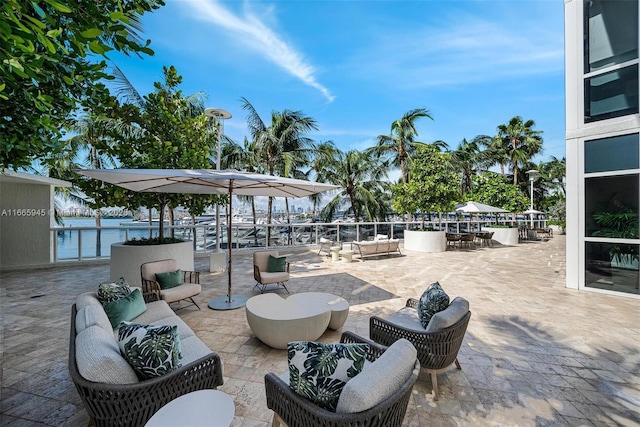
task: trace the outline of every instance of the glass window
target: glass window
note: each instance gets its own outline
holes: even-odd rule
[[[640,294],[638,285],[639,281],[638,257],[640,245],[586,242],[585,253],[586,266],[585,267],[585,286],[588,287],[635,294]]]
[[[639,113],[638,102],[638,64],[605,73],[589,78],[585,79],[585,123],[632,114]]]
[[[584,147],[584,153],[585,173],[590,173],[634,169],[639,168],[640,155],[639,148],[639,134],[631,134],[589,141],[586,141]]]
[[[638,1],[620,0],[587,0],[584,4],[585,23],[584,27],[585,35],[584,39],[585,43],[585,73],[591,72],[638,58]]]
[[[585,179],[585,214],[586,236],[593,237],[637,239],[639,233],[638,218],[639,174],[622,176],[595,177]]]

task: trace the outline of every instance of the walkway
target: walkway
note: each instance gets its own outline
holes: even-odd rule
[[[451,298],[460,295],[470,300],[472,317],[459,359],[464,370],[452,370],[439,376],[441,398],[433,402],[429,376],[423,372],[415,386],[405,421],[405,426],[638,426],[640,422],[640,300],[565,289],[565,237],[558,235],[547,242],[531,242],[512,247],[497,246],[430,254],[403,251],[403,256],[367,258],[365,262],[341,263],[304,249],[285,253],[292,264],[292,278],[288,284],[290,292],[325,291],[347,298],[352,308],[344,328],[368,337],[368,317],[374,314],[384,316],[402,307],[407,297],[418,297],[430,282],[439,281]],[[66,373],[70,309],[77,293],[94,289],[109,278],[109,265],[62,267],[37,271],[3,273],[0,291],[0,333],[1,369],[0,426],[84,426],[89,420]],[[270,349],[252,336],[243,309],[221,312],[206,308],[209,299],[226,293],[227,273],[204,273],[200,312],[188,309],[177,312],[212,349],[219,352],[224,362],[225,383],[220,389],[233,396],[236,406],[235,426],[270,426],[271,413],[266,407],[262,377],[268,371],[286,371],[286,351]],[[254,295],[250,253],[237,250],[234,254],[234,293]],[[197,258],[197,268],[208,272],[208,258]],[[320,340],[337,341],[340,333],[328,331]]]

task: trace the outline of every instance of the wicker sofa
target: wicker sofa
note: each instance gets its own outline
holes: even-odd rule
[[[364,257],[368,256],[385,255],[389,255],[396,252],[400,255],[402,255],[399,248],[400,239],[376,239],[378,240],[368,241],[352,242],[351,245],[355,253],[360,255],[360,259],[364,262]]]
[[[223,383],[222,363],[218,354],[210,350],[163,300],[146,303],[146,310],[131,322],[149,325],[178,325],[182,357],[181,362],[182,366],[163,376],[141,381],[120,353],[117,338],[118,329],[114,330],[95,292],[88,292],[78,296],[71,310],[69,358],[69,372],[88,413],[96,426],[143,426],[154,413],[171,400],[190,392],[203,389],[214,389]]]

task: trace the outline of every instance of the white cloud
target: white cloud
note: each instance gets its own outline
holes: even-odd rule
[[[335,98],[327,88],[317,81],[315,68],[293,47],[283,40],[281,36],[267,26],[259,16],[245,4],[242,16],[235,14],[215,0],[191,0],[179,3],[193,10],[195,18],[212,23],[227,30],[228,35],[237,37],[241,42],[262,55],[300,80],[307,85],[319,91],[331,103]]]

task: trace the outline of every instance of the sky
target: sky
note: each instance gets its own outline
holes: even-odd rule
[[[297,110],[316,120],[319,130],[308,135],[317,142],[333,141],[341,150],[361,150],[374,145],[377,135],[389,134],[391,123],[413,108],[426,108],[434,120],[421,119],[417,122],[418,142],[444,140],[452,150],[464,139],[470,140],[478,135],[495,135],[497,126],[516,116],[535,121],[537,130],[543,131],[544,152],[533,160],[537,162],[565,156],[563,0],[525,0],[371,1],[359,0],[261,1],[166,0],[166,6],[143,16],[144,38],[150,39],[155,56],[142,58],[118,56],[112,58],[140,93],[146,94],[153,90],[153,82],[162,80],[162,67],[173,65],[183,77],[182,93],[191,94],[202,91],[208,95],[205,106],[227,110],[233,117],[224,121],[224,134],[240,143],[249,135],[241,98],[248,99],[268,126],[272,111]]]

